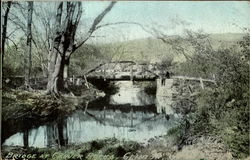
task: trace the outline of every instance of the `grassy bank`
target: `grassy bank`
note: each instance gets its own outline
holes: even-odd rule
[[[35,157],[34,159],[39,160],[78,160],[82,159],[91,160],[116,160],[120,159],[127,153],[133,153],[140,148],[141,148],[141,145],[135,142],[125,142],[119,141],[115,139],[107,139],[105,140],[98,140],[87,143],[65,147],[57,148],[59,149],[51,148],[42,149],[34,148],[28,148],[28,149],[17,147],[5,147],[3,153],[3,157],[8,158],[12,158],[16,155],[25,155],[29,155]],[[17,159],[23,159],[21,158],[14,158]]]
[[[86,143],[64,147],[58,148],[32,148],[8,147],[4,147],[2,154],[3,158],[13,158],[16,160],[22,160],[21,156],[26,157],[26,159],[45,160],[234,160],[232,155],[223,144],[210,137],[205,137],[197,139],[196,143],[186,146],[182,150],[178,150],[177,146],[173,144],[172,138],[168,136],[163,136],[152,139],[146,144],[140,144],[136,142],[130,141],[120,141],[113,138],[111,139],[97,140]]]
[[[102,95],[103,93],[93,87],[87,88],[84,86],[76,89],[72,88],[72,90],[76,96],[68,95],[63,95],[59,99],[51,95],[46,95],[44,90],[39,90],[29,91],[13,89],[8,88],[3,91],[2,114],[2,120],[5,121],[12,119],[15,119],[27,116],[38,117],[36,118],[46,117],[50,117],[56,114],[57,116],[64,115],[70,113],[80,107],[80,104],[83,104],[88,101],[91,101]]]

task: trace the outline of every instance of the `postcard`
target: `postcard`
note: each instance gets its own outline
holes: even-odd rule
[[[221,160],[250,159],[249,150],[249,102],[250,90],[249,86],[250,52],[250,23],[249,19],[250,7],[249,2],[245,1],[2,1],[1,6],[1,94],[2,101],[1,114],[1,160]]]

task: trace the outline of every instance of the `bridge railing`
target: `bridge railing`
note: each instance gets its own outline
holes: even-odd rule
[[[210,82],[215,83],[217,82],[213,79],[204,79],[200,77],[199,78],[195,77],[180,76],[174,76],[170,77],[173,79],[177,79],[192,80],[197,81]]]

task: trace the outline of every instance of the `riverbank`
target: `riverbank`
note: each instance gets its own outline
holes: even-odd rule
[[[225,145],[217,140],[211,137],[203,137],[197,138],[194,142],[193,140],[193,144],[188,145],[184,145],[182,149],[179,150],[177,145],[174,144],[173,137],[169,136],[165,136],[155,139],[145,147],[137,151],[136,156],[137,157],[139,157],[143,155],[149,157],[153,157],[150,159],[172,160],[234,160],[234,159],[231,153],[227,149]],[[134,160],[138,160],[140,159],[136,159]]]
[[[111,139],[100,140],[92,141],[87,143],[83,143],[78,145],[74,145],[66,147],[62,147],[58,149],[54,148],[47,148],[43,149],[33,148],[26,148],[28,149],[17,147],[3,147],[3,153],[2,151],[3,158],[7,158],[11,159],[14,158],[15,160],[19,159],[23,159],[19,157],[22,156],[26,156],[27,159],[32,159],[27,157],[29,154],[29,157],[34,157],[33,159],[38,160],[78,160],[82,159],[91,160],[116,160],[120,159],[127,153],[135,153],[135,151],[142,147],[141,145],[135,142],[127,141],[119,141],[113,138]]]
[[[67,114],[76,109],[80,103],[85,103],[83,102],[91,101],[101,96],[104,96],[104,93],[94,88],[81,88],[81,93],[77,95],[79,96],[63,95],[62,97],[58,98],[50,95],[46,95],[44,90],[37,90],[31,91],[19,90],[9,89],[3,91],[2,116],[2,120],[5,121],[12,119],[15,119],[27,116],[36,117],[49,117],[55,114],[59,115],[63,114]],[[72,99],[78,102],[79,103],[72,103]]]
[[[86,143],[79,144],[66,147],[56,148],[47,148],[43,149],[33,148],[7,147],[3,147],[3,151],[2,154],[3,158],[9,159],[13,158],[16,160],[22,159],[21,156],[26,157],[26,159],[47,160],[79,160],[83,159],[88,160],[234,160],[231,154],[222,143],[216,140],[211,137],[202,137],[196,140],[195,144],[184,146],[182,150],[178,150],[176,145],[173,144],[171,137],[166,136],[162,136],[149,140],[147,144],[141,144],[136,142],[130,141],[120,141],[114,138],[101,140],[97,140]]]
[[[7,88],[3,91],[2,104],[2,129],[3,127],[1,138],[2,136],[2,141],[9,137],[14,133],[22,131],[26,129],[29,125],[33,126],[38,126],[47,122],[56,120],[59,118],[69,114],[85,105],[81,105],[87,103],[101,96],[104,96],[104,93],[91,86],[87,87],[83,86],[78,88],[78,93],[73,93],[78,96],[64,95],[59,98],[50,95],[46,95],[44,90],[39,90],[29,91]],[[26,124],[28,123],[23,124],[24,120],[32,124]],[[8,126],[17,126],[14,128]]]

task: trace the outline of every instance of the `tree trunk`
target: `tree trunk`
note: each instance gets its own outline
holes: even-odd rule
[[[48,93],[52,93],[52,89],[53,90],[51,87],[53,83],[54,80],[52,80],[52,77],[55,70],[55,65],[57,61],[57,56],[58,56],[57,52],[53,49],[51,50],[50,51],[49,55],[48,70],[48,76],[47,91]]]
[[[11,6],[12,2],[10,0],[9,2],[8,0],[7,5],[6,11],[3,18],[2,33],[2,42],[1,47],[2,45],[1,49],[2,57],[2,63],[4,59],[4,57],[5,45],[7,33],[7,26],[8,20],[8,16]]]
[[[30,130],[26,129],[23,134],[23,142],[24,148],[30,147],[29,146],[29,131]]]
[[[46,65],[45,64],[41,64],[42,69],[43,77],[48,77],[48,73],[46,67]]]
[[[70,62],[69,58],[66,58],[65,61],[64,72],[63,76],[65,81],[66,80],[67,82],[69,75],[68,76],[69,71],[69,66]]]
[[[53,70],[49,70],[51,76],[50,76],[48,80],[47,91],[48,94],[51,93],[59,96],[60,94],[60,92],[65,93],[69,93],[68,84],[68,77],[69,59],[67,58],[65,58],[65,54],[54,53],[58,56],[57,57],[55,65],[50,64],[52,65],[50,66],[55,66],[51,69]]]
[[[64,2],[60,2],[58,6],[57,11],[56,18],[54,26],[55,26],[53,41],[52,47],[50,53],[50,61],[48,65],[49,74],[48,78],[47,91],[48,93],[53,94],[60,95],[61,91],[65,92],[69,92],[68,87],[67,81],[68,77],[68,72],[70,59],[70,55],[85,42],[98,27],[98,25],[109,11],[110,11],[116,2],[111,2],[109,6],[100,14],[96,17],[91,27],[88,32],[88,36],[80,43],[77,46],[75,43],[75,37],[77,28],[79,24],[82,13],[82,2],[66,2],[66,9],[65,18],[63,21],[62,18],[63,6]]]
[[[69,68],[70,60],[70,56],[66,56],[68,55],[66,54],[64,66],[63,79],[64,77],[64,88],[69,91],[68,87],[69,89]]]
[[[58,92],[63,92],[65,91],[64,86],[64,77],[63,79],[64,67],[65,63],[64,59],[64,55],[61,55],[55,52],[53,57],[56,57],[56,61],[54,65],[52,64],[50,65],[49,74],[47,89],[47,92],[50,93],[58,95],[61,94]],[[53,60],[52,61],[53,63]],[[55,67],[52,67],[53,66]]]
[[[32,61],[31,56],[32,42],[31,44],[32,40],[32,33],[31,29],[32,21],[33,7],[33,3],[34,2],[30,1],[28,3],[28,13],[27,30],[27,42],[26,47],[27,45],[27,51],[25,55],[24,61],[25,79],[25,86],[28,87],[30,86],[29,81],[31,73]]]
[[[67,126],[64,121],[65,120],[60,119],[58,123],[57,122],[58,132],[58,141],[59,147],[64,146],[66,146],[68,143],[67,127]],[[66,131],[66,134],[64,134],[64,131]]]
[[[59,94],[60,84],[63,83],[63,78],[63,74],[60,74],[63,70],[62,66],[65,66],[61,63],[63,63],[62,58],[63,60],[63,47],[61,41],[62,43],[62,37],[63,37],[61,29],[62,29],[61,23],[63,7],[63,2],[60,2],[58,6],[57,11],[55,25],[55,33],[51,46],[49,55],[48,70],[48,74],[47,93],[50,94],[54,94],[58,96]],[[61,78],[59,77],[62,76]],[[58,82],[61,81],[62,81],[62,82]]]

